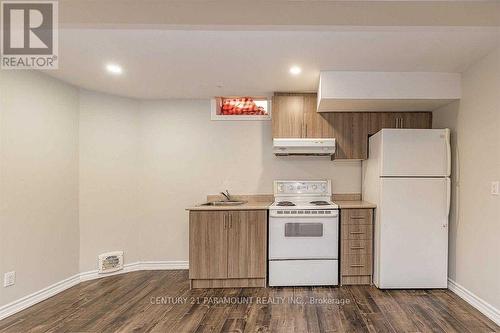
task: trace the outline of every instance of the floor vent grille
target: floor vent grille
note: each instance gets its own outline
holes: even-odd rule
[[[123,269],[123,251],[115,251],[113,252],[104,253],[98,256],[99,262],[99,273],[102,274],[114,272]]]

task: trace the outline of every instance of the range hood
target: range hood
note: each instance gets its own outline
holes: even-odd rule
[[[273,140],[273,151],[276,156],[300,155],[309,156],[329,156],[335,154],[335,139],[329,138],[277,138]]]

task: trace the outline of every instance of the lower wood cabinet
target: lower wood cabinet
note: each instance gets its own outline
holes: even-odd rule
[[[189,277],[193,288],[249,287],[266,287],[267,247],[267,210],[250,210],[248,211],[190,211],[189,232]]]
[[[223,211],[190,211],[189,234],[189,275],[190,279],[210,279],[227,278],[227,252],[228,254],[226,222],[227,213]]]
[[[341,209],[341,254],[340,258],[341,262],[341,285],[367,284],[371,284],[373,272],[373,209]]]

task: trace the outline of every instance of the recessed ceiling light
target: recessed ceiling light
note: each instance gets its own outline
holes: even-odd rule
[[[297,75],[301,73],[302,69],[298,66],[292,66],[289,71],[292,75]]]
[[[117,75],[122,74],[123,70],[121,66],[118,65],[113,63],[110,63],[106,65],[106,70],[110,73]]]

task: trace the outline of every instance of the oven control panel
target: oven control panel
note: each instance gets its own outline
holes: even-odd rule
[[[274,181],[274,194],[277,195],[326,195],[331,195],[331,184],[330,180],[323,180],[319,181]]]

